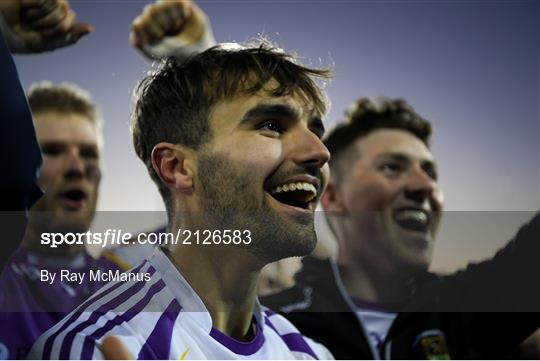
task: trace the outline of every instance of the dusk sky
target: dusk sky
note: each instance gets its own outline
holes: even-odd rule
[[[447,222],[443,223],[435,260],[441,268],[452,267],[466,259],[489,255],[515,232],[518,225],[531,216],[531,212],[519,213],[514,211],[536,211],[540,204],[539,49],[539,1],[252,1],[198,1],[199,6],[210,16],[216,38],[219,42],[244,41],[262,33],[289,51],[295,51],[311,66],[334,67],[336,76],[328,88],[332,106],[326,123],[330,128],[354,100],[362,96],[384,96],[404,98],[422,115],[433,122],[435,131],[432,149],[439,165],[440,181],[446,197]],[[142,163],[134,155],[128,129],[132,90],[136,82],[150,68],[150,63],[129,46],[128,35],[131,21],[149,1],[119,0],[75,0],[71,3],[80,21],[94,24],[95,32],[72,47],[41,56],[16,56],[16,62],[25,87],[38,80],[71,81],[90,91],[102,108],[105,124],[104,174],[99,206],[99,210],[163,210],[162,202]],[[478,216],[468,218],[453,211],[509,211],[488,219],[485,212],[470,213]],[[463,227],[451,225],[456,219],[462,219]],[[450,260],[454,253],[459,261]]]

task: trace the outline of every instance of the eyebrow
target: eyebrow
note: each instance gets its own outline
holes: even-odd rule
[[[376,158],[392,158],[399,161],[404,162],[410,162],[410,157],[400,153],[385,153],[380,155]]]
[[[300,116],[298,111],[292,107],[288,105],[278,104],[259,104],[253,108],[248,111],[241,120],[239,124],[243,124],[259,118],[270,116],[277,116],[291,118],[296,119]]]
[[[384,153],[386,154],[382,154],[378,157],[376,157],[380,159],[383,158],[392,158],[398,161],[403,162],[410,162],[412,158],[408,156],[401,153]],[[423,159],[418,160],[423,164],[427,164],[435,169],[436,169],[437,166],[435,161],[431,159],[425,158]]]
[[[239,124],[244,124],[256,119],[271,116],[276,116],[286,118],[296,119],[300,118],[300,114],[298,110],[286,104],[259,104],[247,112],[241,120]],[[308,125],[311,130],[321,136],[325,134],[325,128],[321,117],[317,116],[313,116],[309,121]]]

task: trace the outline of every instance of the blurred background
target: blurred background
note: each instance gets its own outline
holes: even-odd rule
[[[286,49],[299,53],[307,65],[334,68],[337,77],[327,86],[332,107],[327,120],[327,128],[335,123],[354,100],[362,96],[384,96],[405,98],[422,115],[433,122],[435,131],[431,147],[439,165],[440,181],[446,195],[446,211],[436,249],[434,270],[448,271],[493,254],[540,205],[539,47],[540,2],[534,1],[383,1],[238,1],[197,1],[211,20],[216,39],[220,42],[244,41],[262,34]],[[158,192],[132,148],[128,127],[132,92],[136,82],[150,69],[151,63],[129,46],[128,37],[131,22],[149,1],[129,0],[71,0],[80,21],[91,23],[96,31],[75,46],[41,56],[16,56],[16,62],[25,88],[35,81],[73,82],[90,91],[101,106],[104,118],[105,147],[103,158],[104,173],[98,210],[103,211],[150,211],[138,217],[130,231],[148,230],[163,223],[163,212],[164,208]],[[100,212],[96,223],[106,222],[112,213]],[[327,238],[324,228],[321,238]]]

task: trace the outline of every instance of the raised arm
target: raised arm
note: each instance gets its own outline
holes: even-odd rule
[[[77,22],[75,12],[71,9],[67,0],[1,0],[0,7],[1,18],[0,23],[1,29],[12,53],[37,53],[53,50],[73,44],[93,30],[91,25]]]
[[[184,59],[195,53],[203,51],[216,44],[209,21],[205,13],[191,0],[159,0],[144,7],[141,14],[133,20],[130,38],[131,44],[145,56],[152,59],[158,59],[172,56],[180,59]]]

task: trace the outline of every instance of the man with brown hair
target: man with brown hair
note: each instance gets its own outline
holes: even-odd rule
[[[322,141],[325,97],[315,80],[328,77],[328,71],[307,68],[297,64],[294,58],[280,50],[264,44],[248,48],[233,44],[223,44],[192,57],[182,64],[170,58],[141,83],[133,117],[133,139],[137,154],[146,165],[165,202],[168,215],[168,233],[181,236],[177,243],[169,243],[166,250],[157,248],[152,258],[129,273],[146,280],[111,283],[39,339],[30,355],[35,358],[103,358],[102,341],[113,333],[136,358],[262,359],[327,358],[331,356],[325,348],[304,337],[285,319],[259,306],[256,294],[258,277],[264,265],[284,257],[305,255],[315,248],[316,238],[313,223],[314,209],[325,184],[322,171],[330,156]]]
[[[326,345],[338,359],[387,358],[407,359],[484,358],[505,358],[539,325],[538,314],[484,314],[480,311],[537,311],[540,299],[538,290],[523,283],[522,279],[538,274],[540,220],[538,216],[518,233],[515,239],[492,259],[475,265],[449,276],[439,276],[428,272],[444,199],[437,181],[437,166],[429,148],[431,125],[404,101],[383,98],[376,101],[363,97],[355,103],[344,120],[330,133],[325,142],[332,155],[330,165],[332,176],[321,202],[339,246],[337,262],[319,260],[309,257],[303,260],[303,269],[297,274],[295,287],[264,299],[263,303],[283,312],[303,333]]]

